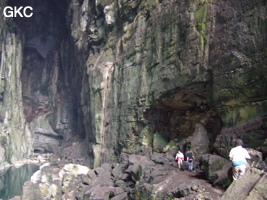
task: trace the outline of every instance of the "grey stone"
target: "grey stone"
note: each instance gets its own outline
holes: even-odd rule
[[[101,187],[108,186],[114,186],[114,182],[113,181],[110,177],[102,176],[98,176],[97,178],[93,179],[91,183],[90,184],[91,187],[94,187],[98,185],[103,186]]]
[[[115,188],[114,187],[102,186],[98,185],[96,186],[95,186],[88,191],[87,190],[87,194],[90,194],[89,200],[95,200],[99,199],[104,200],[109,200],[112,195],[113,197]]]
[[[101,168],[105,169],[103,170],[111,171],[112,167],[112,164],[108,163],[102,163],[101,166]]]
[[[255,186],[259,181],[263,175],[261,171],[257,169],[253,168],[252,168],[248,170],[247,170],[245,174],[242,176],[236,181],[232,182],[232,184],[228,187],[226,191],[221,198],[221,200],[228,200],[230,199],[243,200],[248,196]]]
[[[125,181],[121,180],[117,180],[116,182],[115,180],[115,186],[117,186],[123,189],[124,190],[126,190],[127,186]]]
[[[112,170],[112,174],[114,177],[114,179],[118,179],[116,178],[121,177],[125,170],[124,165],[116,164]]]
[[[89,170],[88,172],[88,176],[92,179],[98,178],[97,177],[97,176],[94,170]]]
[[[202,167],[206,177],[210,181],[215,185],[219,185],[225,187],[229,186],[231,182],[232,179],[231,174],[228,173],[232,171],[232,165],[230,161],[224,158],[217,155],[207,154],[206,154],[202,156],[202,162],[203,166]]]
[[[167,158],[166,158],[165,154],[161,153],[153,152],[151,159],[152,160],[156,163],[160,164],[164,164],[169,165],[170,163],[169,159]],[[174,159],[173,157],[172,159]]]
[[[110,200],[128,200],[127,193],[123,192],[125,193],[122,193],[118,195],[116,195],[116,196],[111,198]]]
[[[254,187],[250,192],[249,195],[244,199],[247,200],[255,200],[255,199],[259,200],[263,200],[267,199],[267,189],[266,191],[267,185],[267,175],[265,174],[263,175]]]
[[[111,168],[108,170],[101,167],[98,167],[94,169],[94,170],[98,177],[99,176],[104,176],[111,177]]]

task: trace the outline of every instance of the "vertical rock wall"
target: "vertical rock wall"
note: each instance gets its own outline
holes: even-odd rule
[[[1,14],[1,24],[0,28],[1,36],[1,58],[0,75],[1,73],[0,86],[1,93],[0,106],[0,153],[1,165],[4,165],[8,163],[13,163],[18,160],[28,157],[32,151],[32,141],[31,133],[24,117],[22,99],[22,85],[20,77],[22,69],[23,52],[24,44],[22,35],[15,33],[14,25],[12,21],[3,18]],[[1,8],[5,6],[5,1],[1,1]]]
[[[201,122],[209,132],[211,141],[220,133],[222,127],[229,127],[246,122],[256,117],[264,117],[266,110],[266,35],[266,1],[234,1],[206,0],[184,1],[166,0],[136,1],[118,0],[114,1],[72,0],[70,4],[68,15],[73,38],[78,49],[85,54],[87,71],[83,79],[82,101],[83,111],[87,126],[91,128],[88,138],[92,141],[96,167],[103,161],[114,160],[121,151],[132,152],[144,150],[151,147],[155,150],[163,151],[169,146],[176,145],[178,141],[193,134],[196,123]]]
[[[210,64],[213,69],[213,95],[215,104],[222,114],[222,118],[226,127],[244,123],[253,118],[266,115],[266,106],[267,87],[265,82],[267,74],[266,65],[267,45],[267,38],[266,34],[267,26],[267,18],[266,1],[214,1],[213,9],[214,9],[212,41],[210,47]]]
[[[29,5],[33,7],[34,15],[30,18],[5,18],[1,13],[1,23],[0,30],[1,44],[0,91],[1,95],[0,102],[0,157],[2,164],[11,163],[29,157],[34,151],[44,153],[57,151],[64,142],[64,147],[71,146],[78,141],[85,138],[83,120],[80,103],[81,77],[83,66],[83,59],[79,55],[68,34],[65,18],[65,8],[66,4],[62,1],[58,4],[52,1],[22,1],[11,0],[6,2],[1,1],[1,12],[6,5],[15,6]],[[85,149],[83,155],[79,154],[72,157],[73,159],[77,160],[88,155]],[[63,155],[64,158],[69,156]]]
[[[84,102],[83,108],[84,114],[92,128],[93,137],[96,143],[93,147],[96,166],[107,160],[114,160],[121,151],[136,152],[157,144],[161,145],[161,141],[170,142],[170,134],[151,129],[149,121],[157,122],[152,118],[159,117],[162,112],[168,115],[175,115],[172,121],[177,121],[179,115],[174,114],[174,110],[184,116],[186,111],[196,107],[200,108],[202,103],[207,104],[207,84],[210,80],[208,61],[209,22],[207,18],[210,2],[206,1],[183,2],[171,1],[165,1],[161,3],[157,1],[96,1],[72,1],[69,12],[73,17],[71,23],[72,34],[79,50],[87,53],[87,74],[84,80],[82,98]],[[155,112],[144,119],[144,111]],[[179,135],[173,133],[177,139]]]
[[[266,113],[267,103],[266,105],[267,89],[266,81],[267,73],[267,50],[267,37],[266,33],[267,29],[267,1],[214,1],[214,18],[213,32],[210,47],[210,56],[209,62],[213,69],[213,90],[212,92],[214,105],[221,114],[224,127],[216,140],[215,144],[217,152],[227,157],[230,149],[233,145],[233,139],[237,138],[241,138],[247,147],[253,148],[262,151],[264,159],[267,155],[266,146]]]

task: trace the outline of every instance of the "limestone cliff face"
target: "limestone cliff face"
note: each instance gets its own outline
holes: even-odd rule
[[[15,34],[12,29],[12,21],[7,20],[3,18],[3,15],[0,15],[1,23],[0,27],[1,33],[1,60],[0,75],[1,73],[0,86],[1,93],[0,102],[0,143],[0,153],[1,165],[14,162],[22,158],[29,156],[32,151],[32,147],[27,145],[32,143],[32,137],[30,133],[29,128],[24,117],[22,99],[22,83],[20,77],[21,72],[22,68],[23,52],[24,41],[21,34]],[[1,1],[1,9],[5,5],[5,1]]]
[[[222,127],[231,127],[248,121],[257,117],[265,117],[266,110],[266,1],[235,1],[205,0],[183,1],[168,0],[134,1],[123,0],[109,1],[72,0],[69,8],[70,26],[75,43],[79,50],[87,55],[87,71],[83,80],[82,103],[86,124],[92,128],[93,137],[96,143],[93,147],[96,166],[103,161],[116,159],[116,155],[123,151],[135,152],[151,147],[157,151],[165,150],[178,141],[191,135],[194,131],[196,123],[202,122],[208,130],[212,141],[221,131]]]
[[[65,2],[56,3],[52,1],[22,1],[24,2],[10,0],[2,3],[1,8],[7,5],[12,6],[22,6],[29,5],[33,7],[34,11],[33,17],[29,18],[5,18],[1,14],[1,78],[0,82],[1,88],[1,136],[0,156],[3,164],[10,163],[29,157],[34,151],[44,153],[58,152],[58,148],[63,144],[75,142],[84,138],[84,129],[80,106],[80,90],[81,86],[80,75],[82,71],[82,61],[80,61],[71,38],[68,34],[65,18]],[[80,159],[77,155],[75,159]]]

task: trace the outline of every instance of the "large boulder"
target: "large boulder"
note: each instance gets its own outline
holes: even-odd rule
[[[125,170],[125,165],[120,164],[118,163],[114,164],[113,166],[112,173],[111,171],[113,178],[114,176],[114,180],[116,180],[122,178],[123,175]]]
[[[194,154],[196,159],[199,159],[202,155],[210,152],[210,139],[208,135],[207,131],[203,124],[199,123],[198,122],[195,126],[195,130],[192,136],[192,139],[190,140],[191,144],[191,148]]]
[[[117,195],[109,200],[128,200],[127,193],[123,192],[125,193],[122,193],[118,195]]]
[[[24,200],[41,200],[45,198],[47,196],[43,196],[44,193],[41,191],[38,185],[28,181],[28,182],[25,183],[23,187],[23,191],[22,198]]]
[[[91,188],[90,190],[86,191],[85,196],[87,198],[90,200],[97,199],[105,200],[109,200],[110,198],[114,196],[114,194],[115,188],[110,186],[102,186],[98,185],[96,186]]]
[[[208,154],[206,154],[202,156],[202,167],[206,177],[210,181],[215,185],[219,185],[225,187],[227,187],[231,182],[231,177],[229,177],[229,172],[231,172],[232,166],[231,162],[228,160],[220,156],[216,155]]]
[[[165,153],[167,154],[161,153],[153,152],[151,159],[152,160],[156,163],[159,164],[170,165],[174,162],[174,158],[176,158],[171,155],[172,154]]]
[[[63,168],[59,173],[59,176],[62,177],[64,176],[62,175],[67,173],[72,175],[77,176],[81,174],[82,174],[86,175],[89,171],[90,169],[88,167],[76,164],[66,164]]]
[[[124,163],[128,163],[128,165],[135,165],[137,164],[141,166],[143,171],[145,171],[151,169],[155,164],[151,159],[145,156],[132,154],[122,154],[121,159],[123,164]]]
[[[128,159],[128,167],[125,171],[126,173],[130,175],[132,181],[136,182],[136,181],[140,179],[140,177],[147,173],[146,171],[150,172],[149,171],[155,166],[155,163],[147,157],[146,156],[136,155],[131,155],[125,156],[125,155],[121,157],[124,159]],[[122,161],[125,162],[125,161],[126,160]]]
[[[255,200],[255,199],[259,200],[263,200],[267,199],[267,189],[266,191],[267,185],[267,175],[265,174],[266,175],[262,176],[258,182],[254,187],[249,194],[245,199],[246,200]]]
[[[163,152],[164,148],[168,145],[168,139],[165,135],[158,132],[156,132],[153,136],[153,150],[157,152]]]
[[[251,148],[247,148],[248,151],[251,157],[252,158],[248,160],[248,162],[250,166],[258,169],[263,170],[267,172],[267,166],[265,162],[264,162],[262,158],[262,154],[261,152]]]
[[[221,200],[228,200],[232,199],[239,200],[243,200],[247,198],[248,197],[255,186],[263,176],[264,175],[262,171],[254,168],[250,168],[252,169],[247,170],[247,172],[236,181],[233,182],[228,188],[222,197]],[[266,184],[264,180],[262,182]],[[261,188],[262,187],[258,185],[258,187],[259,187]],[[254,193],[256,189],[257,188],[255,188]],[[266,176],[263,177],[266,178]]]
[[[205,154],[210,153],[210,139],[208,133],[206,129],[202,123],[196,123],[195,128],[193,135],[185,139],[178,143],[178,147],[179,145],[180,149],[191,150],[194,156],[196,161],[198,161],[201,157],[201,156]]]

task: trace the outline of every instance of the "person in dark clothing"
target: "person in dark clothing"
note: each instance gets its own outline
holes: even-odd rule
[[[193,151],[188,151],[187,156],[188,169],[189,171],[193,171],[194,165],[194,156],[192,152]]]

